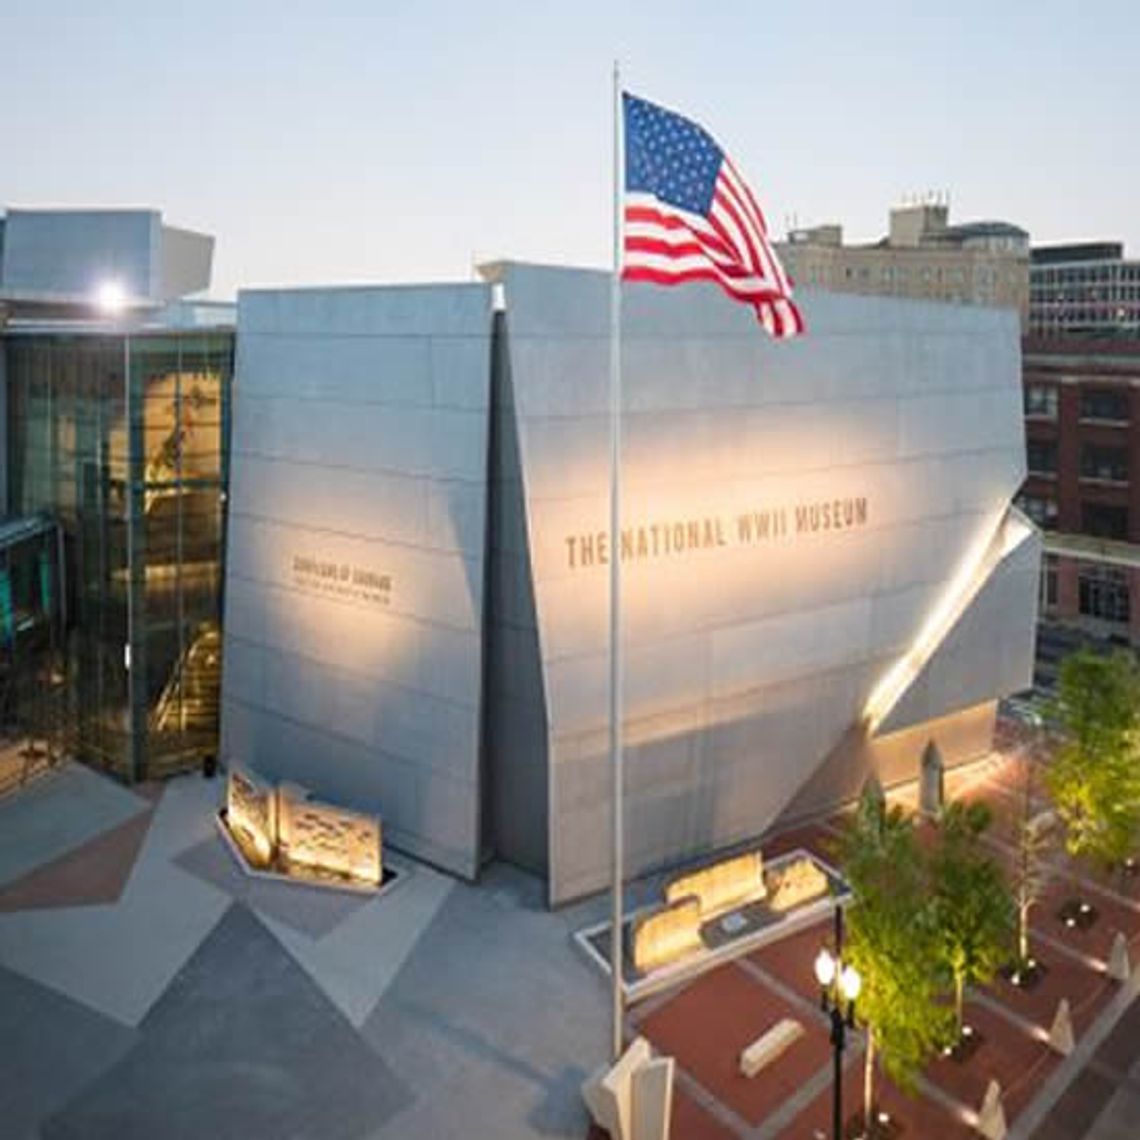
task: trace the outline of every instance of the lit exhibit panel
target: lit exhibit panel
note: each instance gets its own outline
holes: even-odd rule
[[[231,762],[227,776],[225,806],[218,819],[246,865],[251,871],[271,873],[311,884],[368,888],[378,888],[386,878],[382,857],[382,831],[379,817],[321,801],[299,785],[288,783],[275,786],[249,770]]]
[[[222,759],[313,790],[314,797],[383,818],[384,842],[464,876],[475,877],[480,857],[480,744],[482,719],[483,575],[488,483],[491,297],[486,285],[250,291],[240,294],[232,488],[228,516]]]
[[[712,289],[623,288],[623,495],[619,550],[609,549],[608,282],[606,274],[508,264],[496,270],[506,301],[494,371],[499,502],[492,514],[489,634],[490,776],[497,846],[505,855],[546,875],[554,904],[603,888],[608,882],[611,778],[607,743],[610,561],[622,560],[627,874],[636,875],[756,837],[775,824],[815,814],[852,797],[872,769],[886,782],[916,777],[922,748],[933,738],[950,765],[988,749],[996,698],[1030,683],[1037,534],[1007,515],[1025,471],[1016,314],[927,303],[803,292],[808,335],[792,343],[773,343]]]
[[[217,753],[221,567],[225,478],[225,435],[232,368],[233,336],[226,331],[196,330],[165,333],[9,335],[6,339],[10,420],[9,496],[15,513],[45,511],[58,518],[64,531],[69,608],[66,671],[69,740],[80,757],[132,780],[159,776],[198,764]]]

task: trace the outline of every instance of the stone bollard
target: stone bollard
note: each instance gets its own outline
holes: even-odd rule
[[[977,1130],[988,1140],[1005,1140],[1007,1129],[1002,1103],[1000,1083],[995,1079],[991,1079],[987,1088],[978,1117]]]
[[[1131,969],[1127,941],[1123,933],[1118,931],[1113,941],[1106,972],[1109,978],[1122,983],[1128,981],[1131,975]]]
[[[1075,1045],[1069,1003],[1067,999],[1062,998],[1059,1002],[1049,1035],[1049,1046],[1061,1055],[1068,1056],[1072,1051]]]
[[[920,810],[922,814],[936,819],[940,816],[944,806],[944,763],[936,743],[931,739],[924,750],[921,760],[920,783]]]

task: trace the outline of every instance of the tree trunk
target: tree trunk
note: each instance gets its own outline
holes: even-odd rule
[[[954,977],[955,995],[956,1037],[956,1041],[960,1042],[962,1038],[963,1022],[964,989],[965,981],[964,973],[956,972]]]
[[[1029,956],[1028,939],[1030,901],[1026,899],[1022,901],[1019,907],[1018,954],[1017,969],[1024,968]]]
[[[866,1043],[864,1077],[864,1111],[863,1132],[865,1136],[870,1136],[873,1118],[874,1070],[874,1039],[872,1026],[868,1024],[866,1032]]]

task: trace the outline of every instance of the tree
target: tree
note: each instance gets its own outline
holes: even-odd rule
[[[912,1090],[918,1072],[945,1038],[949,1011],[940,1006],[939,973],[935,967],[935,910],[926,888],[925,869],[911,822],[898,807],[889,808],[869,789],[860,800],[853,823],[838,845],[838,855],[844,876],[853,891],[853,905],[848,908],[844,958],[855,966],[863,979],[856,1012],[865,1026],[867,1038],[864,1075],[864,1122],[873,1121],[875,1060],[902,1087]]]
[[[1032,747],[1023,756],[1024,778],[1022,809],[1017,823],[1016,856],[1012,874],[1012,887],[1017,920],[1017,943],[1013,980],[1017,985],[1028,968],[1029,958],[1029,919],[1032,908],[1039,900],[1050,878],[1046,856],[1052,846],[1057,818],[1052,811],[1034,812],[1033,787],[1037,758]],[[1034,723],[1037,739],[1041,737],[1041,724],[1038,718]]]
[[[1065,847],[1070,856],[1111,864],[1121,862],[1134,851],[1140,830],[1140,668],[1130,652],[1118,652],[1106,657],[1082,650],[1065,658],[1060,671],[1055,713],[1067,737],[1046,773],[1046,784],[1064,830]]]
[[[953,981],[955,1042],[962,1036],[964,992],[968,984],[989,982],[1006,959],[1014,921],[1013,906],[1000,866],[982,850],[981,837],[992,821],[990,810],[983,804],[958,802],[947,805],[939,823],[937,844],[930,857],[930,880],[935,922],[935,939],[938,963],[948,971]]]

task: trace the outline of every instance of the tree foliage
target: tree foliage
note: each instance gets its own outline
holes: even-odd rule
[[[853,823],[839,844],[839,859],[855,899],[847,912],[847,934],[843,957],[854,964],[864,981],[856,1010],[868,1033],[865,1080],[866,1111],[871,1111],[873,1073],[876,1054],[884,1070],[904,1088],[913,1088],[918,1071],[945,1039],[949,1012],[940,1003],[939,973],[933,966],[936,955],[936,911],[928,892],[924,865],[911,822],[898,807],[888,809],[880,797],[868,791],[860,800]]]
[[[1064,830],[1065,846],[1070,855],[1110,864],[1121,861],[1135,850],[1140,827],[1140,668],[1131,653],[1121,651],[1105,657],[1083,650],[1067,657],[1061,667],[1054,714],[1064,728],[1066,739],[1046,773],[1046,784]]]
[[[981,838],[991,821],[991,813],[984,804],[957,802],[947,805],[939,823],[937,843],[929,859],[930,890],[934,913],[935,961],[951,976],[954,993],[955,1041],[961,1037],[965,986],[988,982],[1008,959],[1010,938],[1014,928],[1014,907],[1001,869],[981,846]]]

